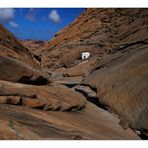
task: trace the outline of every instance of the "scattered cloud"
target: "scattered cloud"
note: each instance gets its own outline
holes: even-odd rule
[[[14,17],[15,9],[11,8],[0,8],[0,20],[7,22],[10,26],[16,29],[17,29],[19,25],[13,21]]]
[[[50,20],[54,22],[55,23],[59,23],[61,20],[60,16],[57,11],[58,10],[52,10],[49,14],[48,16]]]
[[[0,8],[0,19],[7,22],[11,21],[14,17],[14,12],[15,12],[13,8]]]
[[[36,12],[34,8],[30,8],[28,14],[24,17],[27,19],[31,21],[35,21],[36,17]]]
[[[19,25],[13,21],[9,21],[9,25],[11,26],[15,29],[17,29]]]

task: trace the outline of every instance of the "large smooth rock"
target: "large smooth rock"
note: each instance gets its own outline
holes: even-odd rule
[[[89,85],[92,88],[96,89],[97,93],[97,97],[102,104],[107,106],[110,110],[119,115],[119,117],[121,120],[121,124],[125,129],[129,126],[135,129],[143,131],[147,131],[148,129],[148,74],[148,46],[146,45],[138,45],[133,48],[132,52],[130,52],[132,47],[129,47],[126,54],[121,56],[117,58],[112,59],[110,62],[104,63],[104,67],[103,68],[99,68],[89,75],[84,82],[85,85]]]
[[[32,66],[20,61],[16,59],[13,59],[8,57],[4,57],[0,56],[0,79],[3,80],[11,81],[15,82],[19,82],[23,83],[32,84],[41,85],[46,84],[50,82],[48,75],[46,73],[40,72],[42,71],[36,68],[33,68]]]
[[[86,100],[84,96],[65,87],[59,86],[61,85],[55,86],[40,86],[28,85],[16,83],[14,83],[6,81],[0,81],[0,102],[1,104],[5,104],[22,105],[34,108],[36,108],[44,110],[51,110],[60,111],[58,110],[67,111],[75,111],[83,109],[86,107]]]

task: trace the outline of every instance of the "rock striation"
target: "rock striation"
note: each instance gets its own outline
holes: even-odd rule
[[[111,112],[113,112],[119,116],[122,127],[126,129],[130,126],[132,129],[144,132],[148,130],[148,91],[147,92],[148,84],[147,72],[148,66],[147,56],[148,52],[148,27],[147,23],[148,19],[148,9],[87,9],[68,26],[61,31],[57,33],[53,39],[49,43],[45,45],[41,62],[42,66],[43,67],[59,71],[67,78],[68,77],[75,78],[73,77],[81,76],[83,81],[82,84],[88,86],[96,91],[99,103],[101,104]],[[83,51],[89,51],[91,55],[88,61],[83,62],[80,57],[80,56]],[[65,67],[64,72],[61,67]],[[84,91],[80,93],[84,93]]]
[[[99,139],[104,140],[118,139],[133,140],[147,139],[148,123],[148,60],[148,9],[140,9],[87,9],[69,25],[55,35],[55,37],[49,42],[26,40],[28,41],[20,41],[2,25],[0,23],[0,139],[43,139],[56,139],[95,140]],[[81,53],[85,51],[90,52],[90,57],[86,60],[81,60]]]
[[[33,41],[35,40],[22,40],[20,41],[22,44],[23,45],[28,48],[28,49],[32,56],[34,61],[38,64],[40,65],[41,63],[41,58],[43,50],[42,46],[43,47],[47,42],[45,41],[37,40]]]
[[[63,66],[68,67],[76,62],[76,60],[80,60],[80,52],[87,51],[91,53],[90,61],[96,60],[100,60],[109,53],[114,52],[119,48],[134,42],[141,41],[147,39],[147,16],[148,10],[146,9],[97,9],[87,9],[69,25],[65,28],[56,34],[54,38],[50,42],[45,45],[42,58],[41,59],[41,63],[43,67],[51,68],[56,69]]]

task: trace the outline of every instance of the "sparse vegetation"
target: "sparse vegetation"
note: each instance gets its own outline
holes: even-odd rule
[[[11,129],[15,129],[14,126],[14,124],[12,120],[9,120],[9,124],[8,125]]]
[[[0,136],[0,140],[4,140],[4,138]]]

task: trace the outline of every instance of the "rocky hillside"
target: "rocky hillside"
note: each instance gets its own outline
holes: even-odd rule
[[[4,26],[0,26],[0,93],[0,139],[76,139],[74,140],[86,139],[147,139],[148,131],[148,64],[148,9],[87,9],[68,26],[56,34],[54,38],[46,44],[41,41],[23,41],[19,42]],[[87,60],[81,60],[81,51],[89,51],[91,55]],[[39,56],[40,60],[37,60]]]
[[[54,38],[46,45],[43,54],[41,63],[43,67],[54,71],[52,75],[59,79],[57,82],[64,84],[76,84],[88,86],[94,91],[96,92],[96,99],[98,103],[104,106],[107,110],[116,114],[119,116],[121,126],[126,129],[130,126],[132,128],[145,133],[148,128],[148,101],[147,97],[148,81],[147,72],[148,66],[148,24],[147,26],[148,18],[148,9],[86,9],[84,13],[82,14],[68,26],[64,29],[56,34]],[[89,51],[91,55],[89,59],[85,61],[81,60],[81,55],[82,51]],[[88,92],[85,87],[79,86],[77,90],[88,97]],[[59,73],[64,76],[64,78],[60,77]],[[96,103],[95,99],[90,98]]]
[[[43,49],[42,47],[46,44],[46,41],[42,41],[38,40],[34,41],[35,40],[21,40],[23,41],[19,41],[26,47],[27,47],[34,58],[35,62],[37,62],[39,65],[41,62],[41,57]]]
[[[0,55],[2,55],[14,58],[19,59],[26,62],[32,62],[31,58],[31,54],[27,51],[29,50],[23,46],[12,33],[10,33],[1,23],[0,26],[0,46],[1,50]]]
[[[43,75],[45,75],[48,77],[48,76],[42,72],[40,67],[34,62],[32,57],[31,52],[29,52],[28,48],[24,47],[17,39],[13,34],[8,31],[5,27],[0,24],[0,51],[1,49],[0,56],[0,79],[2,80],[6,80],[16,82],[29,83],[33,83],[37,80],[43,78],[44,80]]]
[[[91,55],[91,60],[98,60],[102,59],[104,55],[108,54],[111,52],[113,52],[122,46],[123,49],[125,45],[129,46],[128,45],[138,41],[141,42],[146,40],[148,36],[148,32],[147,23],[148,19],[147,15],[148,13],[148,9],[86,9],[84,13],[83,13],[77,18],[68,26],[64,29],[57,33],[53,39],[44,47],[44,52],[42,58],[42,66],[55,69],[63,66],[67,67],[74,63],[75,61],[80,59],[80,53],[83,51],[90,51]]]

